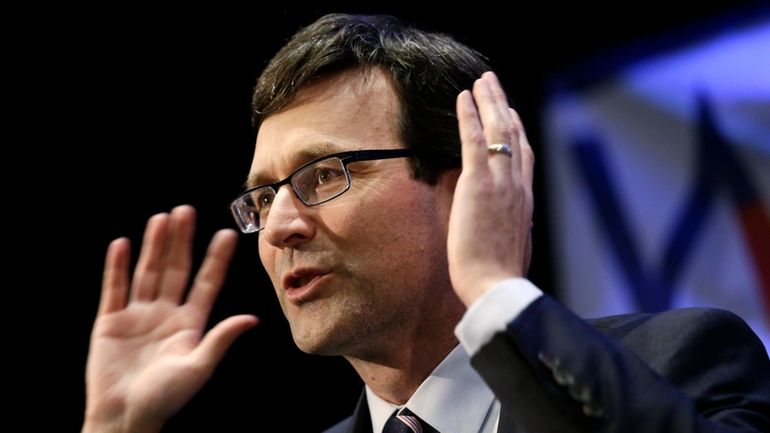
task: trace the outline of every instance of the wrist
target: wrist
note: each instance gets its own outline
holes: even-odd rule
[[[162,424],[156,424],[149,422],[141,422],[137,423],[129,422],[125,419],[121,417],[113,419],[105,419],[102,417],[86,415],[81,433],[156,433],[161,432]]]
[[[505,281],[517,277],[510,275],[501,275],[493,277],[477,278],[473,280],[473,281],[463,285],[462,289],[457,289],[456,291],[462,302],[469,308],[488,291]]]
[[[81,433],[120,433],[125,432],[120,424],[120,423],[101,422],[93,421],[89,421],[87,418],[84,423],[82,428]]]

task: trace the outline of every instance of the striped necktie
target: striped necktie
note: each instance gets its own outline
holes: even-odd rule
[[[394,412],[387,421],[383,429],[383,433],[438,433],[438,431],[418,417],[408,409],[405,407]]]

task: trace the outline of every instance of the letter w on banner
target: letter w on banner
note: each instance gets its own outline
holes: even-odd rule
[[[545,110],[546,162],[559,296],[575,312],[586,317],[634,311],[658,311],[676,307],[701,306],[724,308],[741,315],[761,337],[767,349],[770,345],[770,12],[715,29],[672,47],[626,61],[604,60],[600,64],[605,72],[569,75],[558,81]]]

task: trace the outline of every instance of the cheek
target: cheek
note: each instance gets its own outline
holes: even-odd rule
[[[376,197],[380,200],[368,200],[360,203],[338,219],[340,224],[334,224],[338,244],[348,246],[352,253],[384,259],[400,259],[400,261],[408,261],[417,258],[408,256],[426,250],[434,250],[443,243],[442,238],[443,217],[435,205],[434,197],[427,185],[419,184],[410,188],[399,188],[386,197]]]
[[[325,209],[320,224],[324,226],[326,232],[331,234],[338,243],[354,243],[371,242],[383,233],[387,233],[394,224],[392,220],[394,215],[399,213],[397,204],[385,198],[378,196],[379,200],[374,197],[367,197],[362,200],[352,200],[346,203],[340,203],[340,207]]]
[[[276,284],[275,266],[276,262],[276,249],[271,246],[263,237],[258,240],[258,251],[261,263],[274,285]]]

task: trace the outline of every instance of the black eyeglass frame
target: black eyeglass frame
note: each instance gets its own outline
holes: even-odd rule
[[[243,233],[253,233],[261,231],[264,227],[257,228],[256,230],[249,230],[247,226],[241,223],[245,219],[239,216],[239,212],[236,203],[241,201],[243,197],[249,195],[254,191],[268,187],[276,194],[281,186],[290,184],[293,192],[300,200],[303,204],[309,207],[318,205],[325,203],[338,197],[349,190],[352,182],[348,168],[348,164],[360,161],[367,161],[389,159],[415,156],[415,152],[411,149],[402,149],[357,150],[334,153],[317,158],[306,163],[297,168],[285,178],[274,183],[258,185],[248,189],[237,196],[230,204],[230,208],[238,226]],[[291,181],[296,174],[306,168],[317,163],[332,158],[336,158],[341,161],[346,178],[347,184],[345,188],[339,192],[318,202],[308,203],[297,189],[298,187]]]

